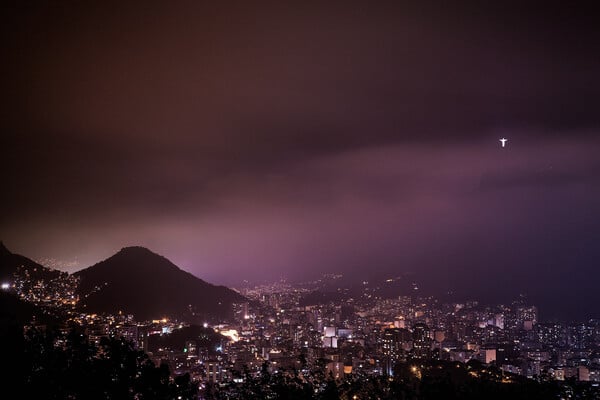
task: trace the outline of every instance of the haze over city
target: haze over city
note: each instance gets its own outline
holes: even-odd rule
[[[13,3],[2,18],[2,105],[0,239],[13,251],[40,260],[51,259],[61,269],[73,272],[88,267],[129,245],[143,245],[173,260],[178,266],[211,283],[235,286],[245,281],[309,280],[334,271],[357,280],[409,274],[418,278],[423,290],[442,295],[450,290],[464,297],[503,302],[523,292],[539,305],[541,316],[599,317],[597,289],[600,230],[599,33],[592,10],[549,6],[542,8],[458,4],[448,9],[402,5],[215,4],[143,2],[144,6],[106,2],[62,5],[53,2]]]

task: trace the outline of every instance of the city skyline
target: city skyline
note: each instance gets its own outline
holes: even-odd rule
[[[141,392],[155,398],[157,387],[162,387],[160,398],[216,399],[233,397],[248,398],[294,398],[315,399],[366,398],[436,398],[441,394],[463,398],[552,398],[565,396],[577,399],[597,398],[600,376],[600,320],[574,321],[543,321],[536,306],[523,296],[507,304],[484,305],[476,301],[446,301],[419,293],[416,287],[401,289],[402,277],[361,283],[359,287],[345,288],[341,274],[328,274],[315,281],[296,284],[284,282],[240,288],[239,294],[226,288],[209,285],[176,267],[166,258],[141,247],[126,247],[115,255],[75,275],[48,270],[0,246],[3,314],[3,338],[10,338],[9,358],[26,368],[15,368],[17,382],[28,382],[19,390],[32,395],[41,389],[62,398],[76,393],[85,398],[101,393],[104,398],[135,398]],[[34,384],[49,379],[51,385]],[[35,354],[33,361],[22,354]]]

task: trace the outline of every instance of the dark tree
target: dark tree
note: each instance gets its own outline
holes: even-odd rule
[[[145,353],[135,349],[131,343],[121,338],[103,338],[97,346],[89,341],[81,331],[73,329],[65,335],[50,329],[45,331],[37,328],[31,328],[26,333],[23,344],[23,353],[21,358],[22,372],[17,392],[24,398],[67,399],[196,399],[198,388],[191,381],[188,374],[171,380],[168,365],[155,366]]]

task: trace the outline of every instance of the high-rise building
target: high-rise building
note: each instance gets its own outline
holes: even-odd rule
[[[402,358],[404,345],[411,341],[412,337],[409,331],[405,329],[395,328],[388,328],[384,330],[381,340],[381,350],[384,357],[383,364],[384,372],[388,375],[393,376],[393,369],[397,361]]]
[[[480,350],[480,359],[482,363],[488,364],[497,360],[497,353],[495,348],[483,348],[481,349]]]
[[[223,373],[222,366],[221,362],[216,360],[211,360],[205,364],[206,366],[206,375],[209,382],[217,383],[221,382]]]
[[[423,323],[417,323],[413,328],[413,355],[418,358],[424,358],[428,357],[431,350],[431,340],[429,327]]]
[[[395,332],[398,328],[391,329],[389,328],[384,331],[382,339],[382,353],[386,356],[393,358],[395,358],[399,352],[400,348],[400,344]]]

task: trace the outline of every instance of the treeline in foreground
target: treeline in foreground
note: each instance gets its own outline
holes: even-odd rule
[[[325,372],[325,362],[307,374],[292,370],[270,374],[267,363],[260,374],[252,374],[248,371],[234,375],[235,381],[207,385],[202,391],[186,374],[172,379],[167,365],[156,366],[146,355],[121,338],[104,338],[96,346],[78,329],[65,330],[41,329],[33,327],[23,330],[7,329],[5,325],[0,333],[5,352],[4,390],[13,390],[21,398],[66,399],[191,399],[204,398],[208,400],[227,399],[397,399],[410,400],[447,399],[529,399],[600,399],[598,389],[589,384],[572,381],[560,382],[545,380],[533,380],[511,375],[504,375],[499,369],[474,362],[466,364],[435,361],[416,361],[400,364],[395,368],[393,377],[384,376],[372,377],[354,374],[344,380],[336,380]]]

